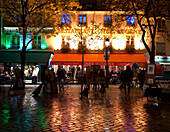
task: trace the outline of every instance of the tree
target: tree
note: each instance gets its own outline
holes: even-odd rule
[[[50,36],[51,35],[55,35],[55,28],[61,21],[62,13],[66,13],[66,12],[75,10],[79,7],[79,3],[75,0],[66,0],[68,1],[62,0],[14,0],[16,1],[10,0],[1,0],[1,8],[3,20],[6,21],[10,22],[21,29],[20,32],[23,36],[23,43],[21,53],[21,78],[23,83],[24,81],[24,71],[26,56],[26,50],[28,45],[37,35],[41,33],[42,34],[44,33],[49,34],[49,33],[42,29],[49,27],[53,28],[52,32],[50,32]],[[28,31],[30,32],[31,30],[32,34],[32,37],[28,43],[26,43],[26,38]]]
[[[150,63],[155,63],[154,56],[155,58],[155,37],[157,33],[158,26],[158,22],[164,19],[167,20],[170,14],[169,13],[170,6],[169,5],[170,2],[166,0],[112,0],[106,0],[105,4],[104,5],[111,11],[122,11],[126,18],[126,15],[135,15],[137,21],[139,26],[142,31],[142,37],[141,39],[146,49],[149,54],[150,58]],[[149,34],[151,41],[152,42],[147,42],[146,39],[146,35]]]

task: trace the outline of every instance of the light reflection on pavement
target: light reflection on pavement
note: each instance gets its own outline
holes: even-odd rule
[[[129,96],[127,95],[125,96],[123,91],[120,91],[117,86],[112,86],[106,89],[106,93],[104,94],[90,90],[89,97],[81,100],[80,97],[80,85],[72,85],[68,87],[67,93],[61,93],[57,95],[48,94],[44,95],[42,94],[38,97],[32,97],[32,93],[36,86],[28,87],[25,89],[26,94],[12,97],[7,96],[8,90],[7,86],[0,94],[0,131],[4,132],[11,131],[52,131],[57,131],[68,132],[75,131],[79,132],[84,131],[99,131],[97,132],[122,131],[132,132],[141,131],[147,132],[154,131],[170,131],[170,125],[169,127],[170,119],[170,102],[160,101],[158,106],[153,105],[153,102],[147,102],[146,98],[144,98],[141,89],[137,88],[132,88]]]

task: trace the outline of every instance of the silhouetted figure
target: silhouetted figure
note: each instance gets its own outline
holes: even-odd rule
[[[97,68],[94,67],[93,70],[92,77],[93,83],[93,87],[95,91],[97,90],[98,76],[98,72]]]
[[[124,71],[122,69],[119,74],[120,74],[120,78],[119,78],[121,83],[119,87],[120,91],[121,90],[125,87],[124,76]]]
[[[126,93],[126,87],[128,87],[128,96],[130,93],[130,85],[132,81],[133,76],[133,72],[130,67],[131,66],[127,66],[126,70],[124,72],[124,77],[125,91],[125,95]]]
[[[62,88],[64,92],[64,85],[65,73],[64,69],[59,66],[58,70],[57,71],[57,76],[59,84],[59,89],[61,93],[61,88]]]
[[[139,81],[140,85],[140,88],[143,89],[143,87],[145,80],[145,70],[140,70],[140,72],[138,76]]]
[[[105,81],[105,74],[103,69],[100,69],[99,74],[99,79],[101,86],[101,92],[104,93],[105,91],[105,85],[104,87]]]

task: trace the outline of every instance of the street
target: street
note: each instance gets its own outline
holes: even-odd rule
[[[37,86],[27,86],[25,90],[25,95],[20,95],[12,97],[8,96],[9,87],[3,87],[0,93],[0,132],[18,131],[22,132],[31,131],[42,131],[46,132],[50,131],[59,132],[93,132],[110,132],[114,131],[125,132],[165,132],[170,131],[170,101],[165,101],[159,100],[157,105],[152,97],[148,103],[147,100],[143,95],[143,91],[139,88],[132,88],[129,96],[124,94],[124,91],[121,91],[117,86],[113,85],[106,89],[106,93],[102,94],[99,92],[94,92],[92,88],[89,93],[89,98],[85,97],[81,100],[80,97],[81,85],[68,85],[66,91],[58,94],[59,95],[47,94],[42,94],[38,97],[32,97],[32,93]]]

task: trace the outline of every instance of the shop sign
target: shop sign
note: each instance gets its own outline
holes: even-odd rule
[[[81,33],[92,34],[90,33],[95,32],[97,34],[115,34],[115,31],[114,31],[103,29],[93,30],[95,29],[76,29],[70,28],[72,29],[58,29],[57,32],[60,33],[68,33],[75,34],[79,33],[83,32]],[[142,31],[139,29],[119,29],[121,30],[117,30],[116,33],[119,34],[142,34]]]

